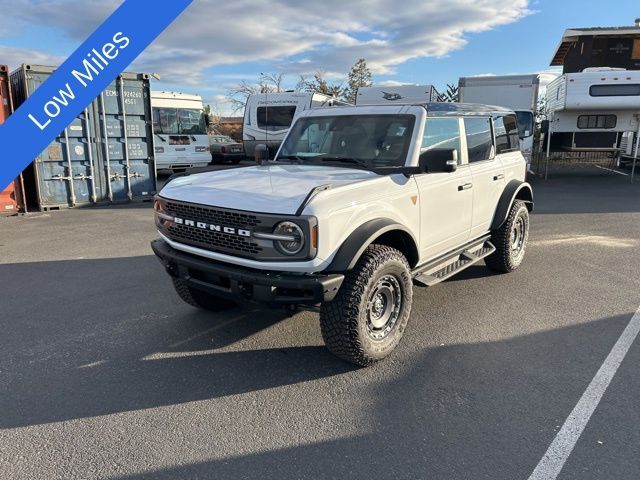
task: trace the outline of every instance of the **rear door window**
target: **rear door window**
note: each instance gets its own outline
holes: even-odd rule
[[[488,117],[479,117],[475,118],[465,118],[464,121],[466,133],[467,146],[469,163],[479,162],[491,159],[491,153],[493,145],[493,136],[491,126],[491,119]]]

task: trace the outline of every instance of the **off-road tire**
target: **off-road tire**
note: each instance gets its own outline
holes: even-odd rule
[[[194,307],[214,312],[217,312],[229,309],[235,307],[236,305],[233,301],[210,295],[189,286],[184,280],[176,278],[172,278],[173,285],[176,292],[183,301]]]
[[[529,211],[524,201],[516,200],[513,204],[505,221],[502,226],[492,232],[491,241],[496,248],[496,251],[485,259],[486,265],[492,270],[502,273],[508,273],[513,271],[519,267],[523,260],[526,250],[529,232]],[[514,250],[514,229],[517,223],[524,227],[521,249]]]
[[[412,280],[408,263],[402,253],[395,249],[384,245],[371,245],[365,251],[354,268],[346,274],[344,282],[334,300],[322,305],[320,313],[321,332],[327,347],[333,354],[347,361],[360,366],[367,366],[388,356],[400,342],[409,319],[412,301]],[[367,308],[371,305],[370,298],[378,284],[391,277],[395,278],[401,294],[397,319],[385,337],[381,339],[373,339]]]

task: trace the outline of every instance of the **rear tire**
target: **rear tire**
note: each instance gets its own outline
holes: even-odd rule
[[[347,273],[343,284],[334,300],[322,305],[320,313],[320,322],[322,334],[327,347],[335,355],[347,361],[360,366],[367,366],[388,356],[400,342],[409,319],[412,301],[412,278],[407,260],[398,250],[382,245],[371,245],[365,251],[352,271]]]
[[[184,280],[176,278],[172,278],[173,285],[176,292],[184,302],[194,307],[214,312],[224,311],[235,307],[236,305],[233,301],[210,295],[189,286]]]
[[[506,220],[501,227],[492,232],[491,242],[496,246],[496,251],[485,259],[486,265],[492,270],[502,273],[510,273],[519,267],[523,260],[525,255],[529,232],[529,212],[525,203],[520,200],[516,200],[513,204]]]

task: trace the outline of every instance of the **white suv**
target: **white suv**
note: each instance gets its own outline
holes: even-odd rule
[[[533,208],[532,188],[525,181],[526,163],[520,151],[515,112],[499,108],[468,104],[428,103],[420,105],[343,107],[305,111],[295,122],[273,161],[261,161],[261,165],[180,176],[167,183],[155,200],[156,223],[160,236],[151,246],[168,271],[182,300],[203,309],[220,309],[226,299],[257,301],[268,305],[319,310],[323,337],[329,349],[341,358],[363,366],[384,358],[397,346],[408,323],[414,285],[431,286],[483,259],[492,270],[509,273],[520,265],[525,253],[529,229],[529,213]]]

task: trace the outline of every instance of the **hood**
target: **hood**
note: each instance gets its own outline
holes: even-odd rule
[[[322,185],[340,186],[375,178],[377,174],[364,170],[316,165],[283,165],[256,166],[199,173],[174,179],[161,190],[160,195],[165,198],[187,202],[262,213],[295,214],[301,204],[313,188]]]

